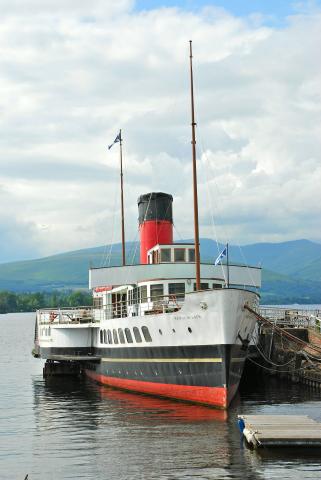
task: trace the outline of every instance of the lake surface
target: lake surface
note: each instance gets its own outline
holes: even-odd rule
[[[243,446],[236,423],[236,417],[238,413],[259,414],[307,414],[321,422],[321,393],[302,385],[296,385],[262,377],[259,384],[249,383],[243,385],[228,414],[214,409],[117,391],[82,380],[68,379],[45,382],[42,377],[42,360],[33,359],[31,352],[33,346],[34,314],[9,314],[0,316],[0,480],[23,480],[28,472],[30,480],[91,479],[99,480],[174,479],[184,480],[207,479],[321,479],[321,450],[302,451],[268,450],[262,452],[252,451]]]

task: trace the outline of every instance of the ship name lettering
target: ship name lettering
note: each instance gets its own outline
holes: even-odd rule
[[[193,320],[200,319],[201,317],[201,315],[197,314],[193,315],[178,315],[173,318],[176,320]]]

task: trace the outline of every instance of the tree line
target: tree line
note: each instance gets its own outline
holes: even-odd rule
[[[50,308],[86,306],[92,305],[92,295],[87,291],[62,291],[48,292],[20,293],[6,291],[0,291],[0,314],[20,312],[32,312],[38,309],[45,308]]]

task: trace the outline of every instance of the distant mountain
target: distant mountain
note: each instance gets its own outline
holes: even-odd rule
[[[230,245],[229,256],[231,263],[249,264],[254,266],[261,265],[263,269],[262,303],[321,303],[321,245],[307,240],[278,243],[260,243],[238,247]],[[121,244],[115,244],[111,246],[103,246],[68,252],[39,259],[0,264],[0,290],[25,291],[47,291],[55,289],[88,288],[88,270],[90,266],[120,265],[121,261]],[[201,239],[201,257],[204,262],[213,262],[223,246],[210,239]],[[126,243],[127,263],[134,264],[139,262],[139,246],[137,242]]]
[[[232,244],[229,248],[229,254],[231,262],[260,266],[267,269],[286,275],[292,275],[298,278],[312,279],[317,281],[321,281],[321,244],[305,240],[297,240],[279,243],[260,243],[247,245],[239,247]],[[215,259],[218,251],[216,242],[209,239],[201,239],[201,249],[203,257],[211,261]],[[224,247],[219,243],[219,250]]]
[[[261,296],[261,304],[291,304],[295,303],[302,304],[321,304],[321,282],[299,279],[293,277],[280,274],[263,269],[262,272],[262,287],[260,292]]]
[[[0,290],[27,291],[36,291],[71,288],[88,288],[88,270],[91,265],[96,267],[110,265],[112,266],[121,264],[121,244],[114,244],[112,248],[104,246],[73,251],[33,260],[22,261],[0,264]],[[137,257],[137,243],[127,243],[127,258]]]

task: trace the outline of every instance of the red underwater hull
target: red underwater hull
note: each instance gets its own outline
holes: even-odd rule
[[[212,387],[192,386],[172,384],[157,383],[125,379],[106,376],[101,374],[98,374],[91,370],[86,369],[85,373],[90,378],[98,383],[103,384],[117,388],[133,391],[176,399],[213,406],[224,409],[227,408],[230,401],[233,397],[237,389],[237,384],[227,389],[226,387]]]

